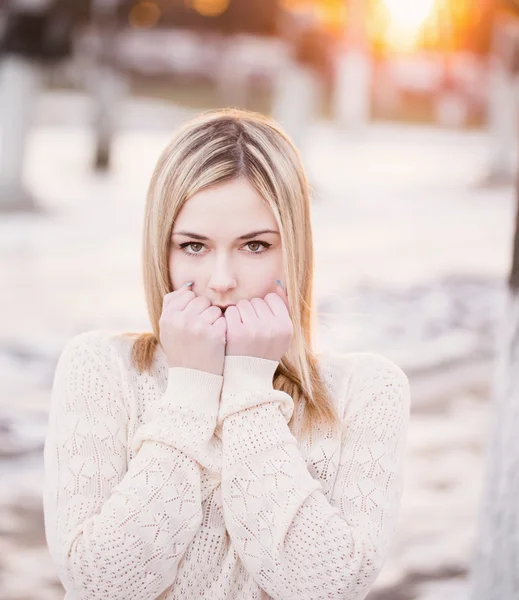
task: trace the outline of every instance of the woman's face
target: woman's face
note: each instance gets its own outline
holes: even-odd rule
[[[199,296],[207,296],[213,304],[223,308],[235,304],[242,299],[263,298],[267,293],[275,291],[276,279],[283,280],[282,253],[282,244],[278,226],[270,209],[246,179],[241,178],[200,191],[187,201],[179,213],[172,232],[169,259],[169,272],[174,291],[189,281],[195,282],[191,289]]]

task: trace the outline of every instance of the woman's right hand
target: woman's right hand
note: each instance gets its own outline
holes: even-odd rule
[[[160,337],[160,342],[164,350],[170,367],[184,367],[208,372],[218,375],[222,375],[224,366],[226,339],[226,322],[221,309],[212,305],[210,300],[204,296],[197,296],[189,287],[183,287],[164,296],[161,316],[159,321]]]

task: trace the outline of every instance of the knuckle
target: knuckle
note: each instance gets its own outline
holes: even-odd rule
[[[236,305],[231,305],[233,306],[229,306],[226,310],[226,314],[235,314],[238,310],[238,309]]]

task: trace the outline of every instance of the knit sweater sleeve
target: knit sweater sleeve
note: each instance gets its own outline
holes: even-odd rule
[[[330,494],[324,496],[322,482],[313,478],[287,424],[294,407],[292,397],[272,387],[272,379],[278,362],[250,357],[226,356],[219,420],[223,420],[222,435],[222,496],[225,522],[235,548],[252,577],[275,600],[289,598],[359,600],[365,597],[382,566],[388,542],[395,528],[402,490],[404,452],[410,401],[408,379],[399,367],[381,355],[358,353],[357,364],[350,376],[344,378],[341,405],[347,405],[342,424],[343,433],[335,482]]]
[[[155,598],[174,583],[179,562],[199,527],[202,519],[200,485],[203,458],[211,455],[223,377],[192,369],[170,368],[166,392],[155,404],[151,418],[139,427],[134,437],[135,455],[128,461],[127,445],[129,412],[126,400],[128,387],[121,358],[102,332],[95,331],[78,335],[67,343],[57,363],[52,390],[48,429],[44,451],[44,514],[47,543],[65,591],[74,599],[135,600]]]

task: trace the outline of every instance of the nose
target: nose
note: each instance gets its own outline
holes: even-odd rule
[[[232,269],[231,261],[224,256],[220,256],[214,263],[208,287],[211,289],[218,298],[225,299],[225,295],[237,287],[236,277]],[[221,304],[226,304],[229,302],[221,302]]]

